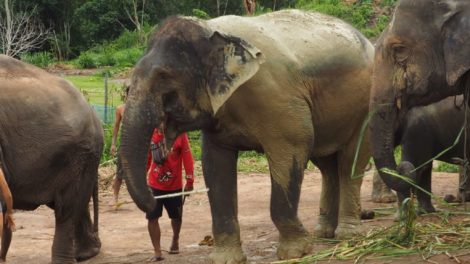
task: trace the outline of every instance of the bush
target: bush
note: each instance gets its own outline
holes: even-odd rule
[[[139,33],[137,31],[133,31],[125,30],[119,37],[112,42],[114,48],[118,49],[127,49],[141,45]]]
[[[95,68],[99,65],[98,64],[95,58],[94,54],[93,54],[90,52],[85,52],[81,53],[77,60],[78,67],[86,69]]]
[[[113,55],[116,62],[116,66],[121,67],[130,67],[134,66],[143,54],[143,49],[135,48],[131,48],[127,49],[115,52]]]
[[[54,58],[50,52],[38,52],[34,53],[25,53],[21,55],[21,60],[24,62],[32,64],[42,68],[46,68],[47,67],[54,62]]]

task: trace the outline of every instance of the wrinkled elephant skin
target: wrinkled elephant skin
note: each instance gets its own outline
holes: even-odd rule
[[[6,56],[0,55],[0,164],[4,171],[13,196],[14,209],[33,210],[41,205],[47,205],[55,210],[56,223],[52,251],[52,263],[74,263],[78,260],[88,259],[98,254],[101,246],[98,234],[98,223],[97,190],[98,168],[103,146],[103,132],[99,119],[79,91],[68,82],[31,65],[26,64]],[[91,221],[88,204],[93,195],[95,222]]]
[[[413,107],[425,105],[441,100],[451,95],[462,94],[465,89],[470,89],[470,76],[467,72],[470,68],[470,8],[470,1],[462,0],[402,0],[397,3],[391,22],[378,39],[376,45],[370,104],[370,108],[374,114],[369,124],[370,138],[375,165],[381,171],[380,175],[386,184],[400,195],[406,197],[411,189],[411,185],[398,178],[384,172],[384,168],[394,170],[416,182],[420,176],[415,173],[414,167],[420,165],[411,163],[407,160],[402,160],[402,164],[397,165],[393,156],[394,148],[397,144],[394,135],[406,119],[407,113]],[[466,129],[470,132],[470,126]]]
[[[271,200],[271,218],[280,233],[279,258],[286,259],[302,256],[310,250],[308,235],[297,215],[301,184],[308,161],[312,161],[322,170],[323,180],[319,224],[314,232],[322,237],[348,236],[357,231],[360,208],[360,178],[351,179],[352,165],[362,123],[368,112],[373,48],[369,41],[351,26],[337,19],[323,15],[295,10],[286,10],[253,17],[224,16],[206,21],[187,17],[173,17],[166,20],[153,35],[146,52],[135,68],[123,123],[121,154],[128,189],[137,206],[146,212],[156,204],[148,189],[145,176],[145,163],[152,130],[163,122],[168,146],[181,132],[199,129],[203,131],[202,148],[203,171],[210,201],[215,248],[211,258],[215,263],[241,263],[247,261],[242,251],[237,214],[237,160],[239,151],[254,150],[265,153],[269,163],[272,187]],[[355,173],[362,173],[369,159],[369,147],[366,139],[360,149]]]

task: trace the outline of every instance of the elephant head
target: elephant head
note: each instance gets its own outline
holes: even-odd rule
[[[468,73],[470,66],[470,7],[469,1],[459,0],[402,0],[397,5],[390,24],[381,35],[376,44],[376,49],[370,107],[374,114],[369,125],[374,160],[378,169],[388,168],[393,170],[397,168],[393,153],[396,145],[394,135],[407,112],[412,107],[432,103],[449,96],[462,93],[464,87],[470,79]],[[409,185],[397,178],[381,173],[383,179],[389,187],[401,193],[409,192]],[[398,165],[398,171],[412,178],[413,165],[406,163]]]
[[[131,196],[139,208],[144,211],[152,210],[154,206],[154,200],[148,189],[146,179],[146,164],[151,135],[154,128],[162,125],[168,146],[171,146],[178,134],[187,131],[203,128],[214,122],[214,118],[227,99],[245,82],[255,75],[262,61],[263,56],[258,49],[239,38],[210,29],[206,22],[186,17],[172,17],[163,22],[153,35],[145,53],[136,66],[133,74],[130,93],[126,103],[126,110],[124,114],[120,153],[126,182]]]

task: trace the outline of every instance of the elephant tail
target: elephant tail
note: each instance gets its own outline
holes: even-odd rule
[[[98,176],[96,182],[95,180],[95,185],[93,191],[93,198],[92,196],[93,202],[93,211],[94,215],[93,222],[93,230],[95,233],[96,234],[98,233],[99,209],[98,189],[98,187],[99,183],[98,178]]]

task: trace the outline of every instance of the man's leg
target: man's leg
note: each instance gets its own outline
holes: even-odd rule
[[[163,203],[166,209],[171,220],[172,229],[173,233],[173,237],[169,253],[172,254],[179,254],[179,236],[182,224],[182,199],[181,195],[176,197],[168,198],[163,200]],[[174,192],[181,192],[178,190]]]
[[[114,201],[114,205],[117,209],[118,205],[118,197],[121,185],[122,185],[122,180],[121,178],[115,177],[113,183]]]
[[[179,236],[182,224],[182,219],[180,218],[178,219],[171,219],[171,223],[173,232],[173,236],[172,243],[170,249],[170,253],[176,254],[179,253]]]
[[[160,241],[161,237],[161,233],[159,224],[158,219],[162,216],[163,206],[162,200],[157,200],[155,208],[152,212],[145,214],[148,221],[148,230],[154,250],[154,256],[151,261],[163,260],[162,255]],[[158,190],[152,188],[152,192],[154,196],[165,194]]]
[[[157,218],[152,220],[148,220],[148,230],[154,250],[154,255],[157,259],[158,258],[162,256],[161,247],[160,243],[161,233],[158,221],[159,218]]]

